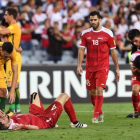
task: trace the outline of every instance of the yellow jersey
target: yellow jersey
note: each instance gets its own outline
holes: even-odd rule
[[[13,46],[17,48],[19,47],[20,43],[21,35],[21,31],[20,26],[16,23],[15,23],[11,25],[6,28],[9,29],[11,34],[10,35],[8,38],[9,41],[11,42],[12,41]],[[10,39],[11,39],[11,40],[10,41]]]

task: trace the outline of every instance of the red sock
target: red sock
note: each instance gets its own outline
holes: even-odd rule
[[[93,104],[94,107],[95,105],[96,96],[91,96],[90,94],[90,99],[92,104]]]
[[[90,94],[90,98],[91,102],[95,108],[95,101],[97,96],[91,96]],[[99,114],[103,114],[102,110],[100,110]]]
[[[71,121],[72,122],[76,122],[77,120],[75,111],[70,98],[69,98],[65,104],[64,107],[65,111],[68,115]]]
[[[134,109],[135,112],[139,111],[138,110],[139,99],[139,95],[135,96],[136,95],[132,94],[132,102]]]
[[[98,116],[100,113],[101,112],[102,114],[101,109],[103,102],[103,98],[104,100],[103,96],[97,96],[95,101],[95,105],[93,117],[96,118],[98,118]]]
[[[138,107],[138,111],[140,112],[140,104]]]

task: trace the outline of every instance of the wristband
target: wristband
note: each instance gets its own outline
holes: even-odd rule
[[[25,129],[25,124],[23,124],[22,129]]]

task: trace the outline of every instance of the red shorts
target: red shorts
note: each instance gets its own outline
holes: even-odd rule
[[[45,121],[46,125],[47,128],[51,128],[55,126],[55,125],[63,110],[61,103],[57,101],[55,101],[46,109],[45,110],[43,106],[41,102],[41,108],[33,104],[30,104],[29,110],[30,114],[37,115]]]
[[[133,86],[135,84],[139,84],[140,86],[140,77],[135,77],[137,76],[132,75],[131,85]]]
[[[103,69],[93,72],[88,72],[87,70],[86,75],[86,87],[88,90],[95,89],[97,87],[101,87],[106,88],[106,83],[108,76],[108,74],[109,70],[107,69]]]

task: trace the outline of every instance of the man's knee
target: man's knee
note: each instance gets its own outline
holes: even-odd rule
[[[6,98],[6,96],[7,90],[4,88],[0,88],[0,97],[2,97]]]
[[[97,95],[103,95],[103,88],[101,87],[97,87],[96,91],[97,89]]]
[[[96,89],[91,89],[93,90],[89,90],[90,95],[92,96],[96,96]]]
[[[132,91],[135,96],[137,96],[139,93],[139,89],[135,88],[133,88]]]

